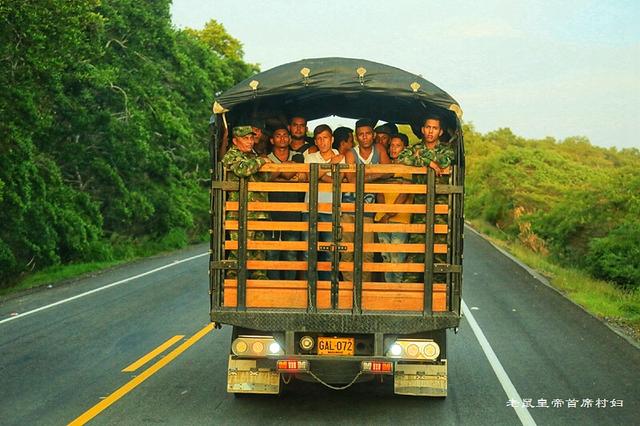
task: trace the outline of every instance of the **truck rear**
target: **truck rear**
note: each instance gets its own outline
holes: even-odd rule
[[[219,97],[214,107],[215,127],[212,148],[210,293],[212,322],[234,326],[229,353],[228,392],[277,394],[292,379],[315,381],[337,390],[358,382],[387,377],[393,380],[395,394],[444,397],[447,393],[447,330],[459,326],[462,276],[464,150],[457,105],[445,92],[423,93],[415,85],[433,90],[427,81],[397,69],[365,61],[337,58],[327,58],[284,65],[256,76]],[[438,177],[432,168],[399,165],[289,164],[265,164],[258,173],[295,172],[309,177],[303,182],[252,181],[246,178],[232,179],[219,161],[219,148],[228,142],[228,128],[252,115],[271,119],[295,113],[312,119],[337,114],[348,117],[372,116],[371,105],[383,95],[390,104],[375,113],[385,120],[412,125],[427,113],[439,113],[446,127],[446,142],[455,146],[457,160]],[[365,194],[413,193],[413,204],[365,203]],[[251,193],[307,193],[306,202],[252,201]],[[364,236],[382,233],[423,234],[418,243],[383,243]],[[372,222],[364,218],[377,213],[410,213],[414,219],[409,224]],[[419,253],[424,262],[383,263],[379,253]],[[295,251],[295,260],[269,261],[251,255],[251,251]],[[257,233],[299,231],[300,239],[291,241],[257,239]],[[252,271],[295,271],[294,279],[252,279]],[[403,183],[383,181],[368,182],[371,174],[399,174],[412,176]],[[386,282],[383,272],[397,272],[399,276],[420,277],[412,282]],[[300,221],[278,221],[286,212],[305,212]],[[332,76],[312,80],[314,69],[319,71],[324,66]],[[333,183],[323,183],[318,177],[330,167]],[[390,82],[377,83],[391,71],[398,76]],[[331,202],[318,201],[319,193],[332,193]],[[354,87],[336,84],[339,78],[354,82]],[[407,77],[407,87],[397,87],[399,77]],[[365,261],[365,253],[374,253],[374,262]],[[254,212],[268,212],[256,221]],[[352,233],[354,237],[345,242],[344,233]],[[368,71],[376,78],[365,80]],[[354,219],[344,222],[345,213]],[[343,179],[350,174],[356,179]]]

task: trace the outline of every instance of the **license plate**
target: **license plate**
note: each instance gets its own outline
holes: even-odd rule
[[[332,355],[353,356],[354,354],[355,338],[335,337],[318,337],[318,345],[317,347],[318,355]]]

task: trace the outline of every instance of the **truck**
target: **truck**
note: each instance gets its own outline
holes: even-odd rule
[[[385,379],[392,380],[395,394],[435,397],[447,397],[447,338],[458,328],[461,316],[463,240],[464,152],[461,107],[451,96],[419,75],[372,61],[348,58],[315,58],[284,64],[250,77],[217,96],[213,105],[211,148],[210,319],[218,326],[232,326],[227,375],[227,391],[237,396],[245,394],[279,394],[291,380],[314,381],[334,389],[345,389],[357,382],[374,384]],[[440,140],[453,148],[456,160],[438,177],[432,168],[389,164],[264,164],[259,172],[302,172],[309,177],[303,182],[272,182],[230,177],[221,162],[221,149],[231,143],[228,130],[251,119],[284,120],[296,115],[311,120],[335,116],[354,119],[372,117],[411,130],[418,138],[425,116],[436,114],[445,130]],[[399,232],[424,235],[423,242],[399,244],[364,243],[364,233]],[[276,192],[308,192],[308,202],[283,202],[251,201],[250,194]],[[415,193],[413,204],[364,203],[364,193]],[[410,224],[367,223],[364,216],[377,212],[410,213],[414,219]],[[423,253],[423,263],[384,263],[378,257],[381,252]],[[250,236],[276,230],[298,230],[302,236],[299,241],[264,241]],[[297,270],[294,280],[250,279],[251,270]],[[297,251],[296,260],[280,261],[255,260],[250,251]],[[386,271],[420,274],[419,282],[386,282],[379,276]],[[366,181],[369,174],[399,173],[412,175],[411,182]],[[280,212],[305,212],[304,220],[297,222],[277,220]],[[333,183],[321,182],[317,177],[328,167],[333,175]],[[332,203],[317,202],[319,192],[332,192]],[[269,212],[269,219],[253,220],[250,212]],[[364,252],[375,253],[374,262],[363,262]],[[340,220],[345,212],[355,216],[348,224]],[[353,232],[353,242],[343,242],[344,232]],[[363,272],[373,272],[373,280],[363,282]],[[342,253],[353,252],[353,261],[344,261]],[[351,202],[342,200],[345,193],[355,194]],[[319,233],[331,234],[330,240],[319,240]],[[344,271],[352,272],[352,280],[344,280]],[[330,279],[320,279],[319,272],[330,273]],[[319,215],[330,216],[330,221],[319,221]],[[355,174],[355,179],[342,179],[349,173]]]

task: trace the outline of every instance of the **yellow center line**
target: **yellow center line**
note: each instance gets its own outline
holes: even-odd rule
[[[69,426],[83,425],[121,398],[159,370],[165,366],[177,357],[211,331],[214,329],[214,322],[206,326],[191,337],[171,352],[165,357],[158,361],[139,375],[128,382],[94,406],[81,415],[70,423]]]
[[[178,341],[182,339],[185,335],[176,335],[166,341],[155,349],[139,359],[121,371],[124,372],[132,372],[136,370],[141,367],[161,353],[165,351],[168,348],[174,345]]]

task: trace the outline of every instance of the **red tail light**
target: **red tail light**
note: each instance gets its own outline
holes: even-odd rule
[[[393,374],[393,363],[385,361],[363,361],[361,364],[361,371],[373,374]]]
[[[305,360],[277,360],[277,368],[278,372],[304,372],[309,371],[309,362]]]

